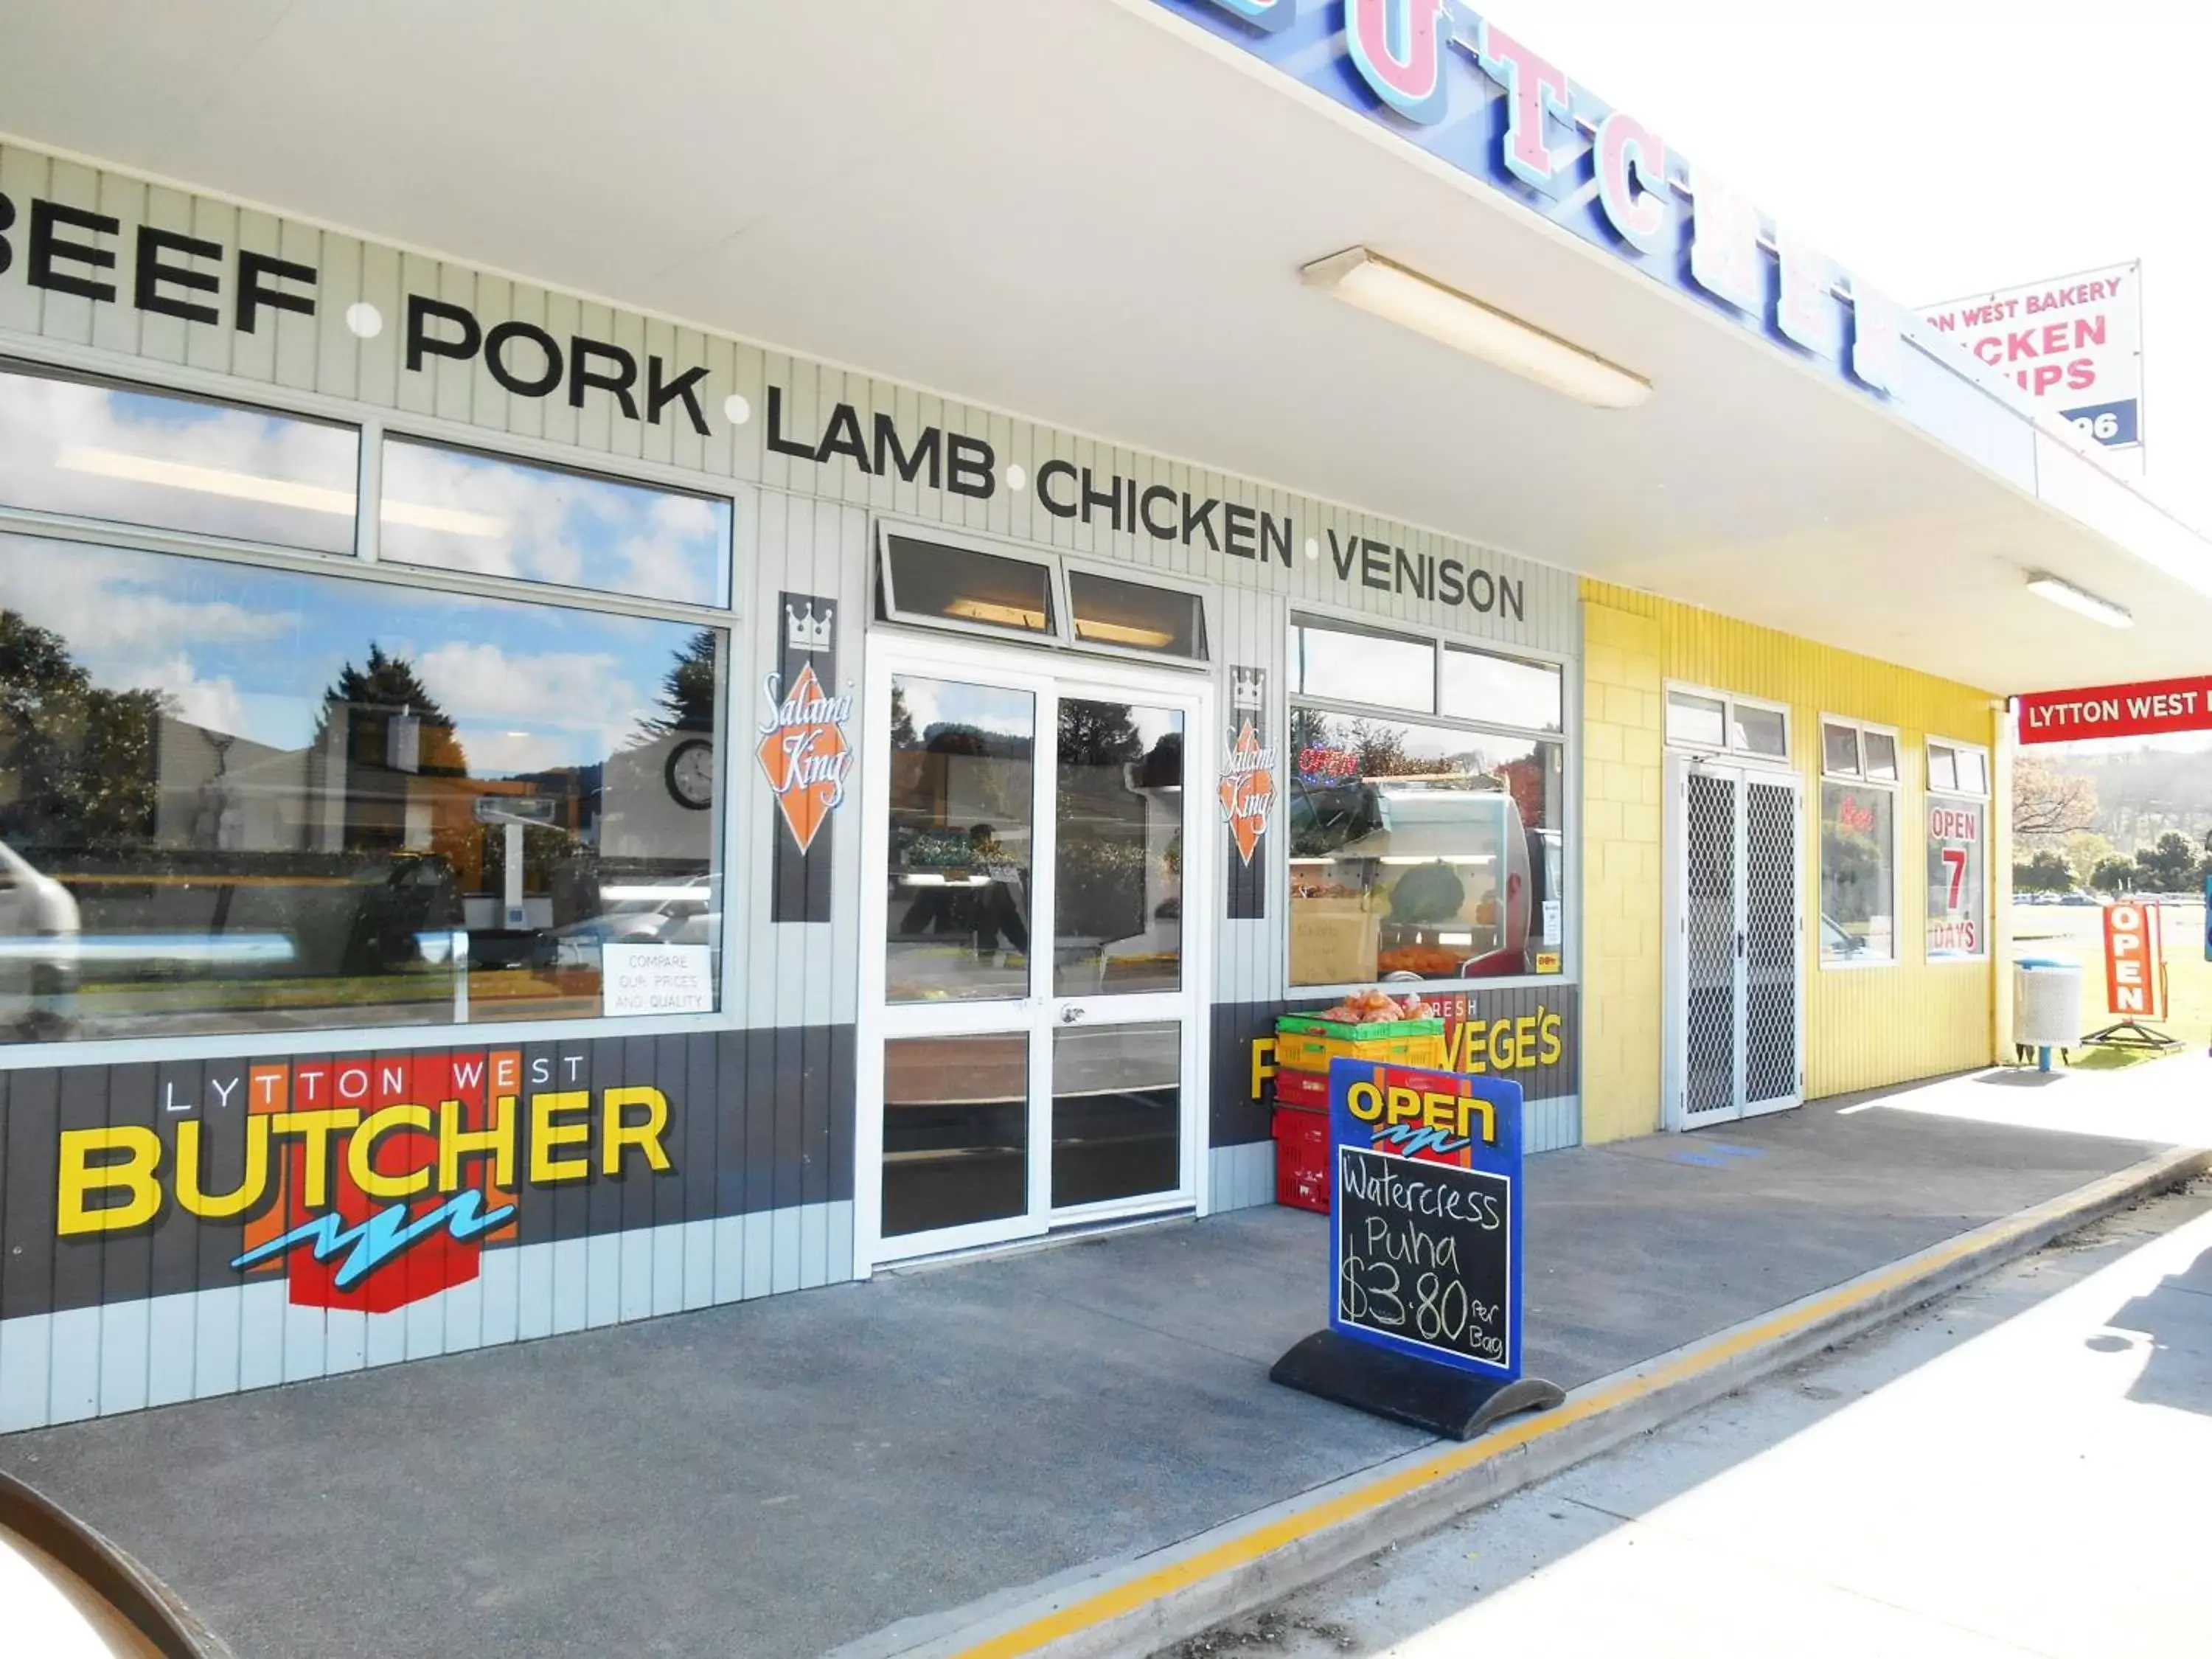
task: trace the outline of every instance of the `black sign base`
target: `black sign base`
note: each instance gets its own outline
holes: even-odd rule
[[[1552,1409],[1564,1402],[1565,1391],[1548,1381],[1527,1376],[1507,1382],[1485,1378],[1437,1364],[1415,1359],[1325,1328],[1304,1338],[1277,1361],[1270,1372],[1271,1381],[1454,1439],[1469,1440],[1501,1419],[1523,1411]]]

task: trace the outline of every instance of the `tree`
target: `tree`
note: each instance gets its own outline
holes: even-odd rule
[[[409,715],[420,721],[416,771],[424,775],[466,776],[468,765],[453,722],[421,681],[410,660],[386,653],[372,641],[363,668],[347,661],[325,694],[325,707],[317,736],[317,749],[334,711],[344,710],[349,726],[348,756],[351,763],[392,765],[398,757],[391,752],[391,722],[395,715]]]
[[[2086,878],[2108,860],[2118,856],[2117,848],[2104,836],[2093,831],[2081,831],[2067,836],[2064,843],[2064,850],[2069,864]]]
[[[693,633],[675,653],[672,665],[665,672],[659,699],[659,713],[641,721],[639,742],[641,745],[676,732],[712,732],[715,725],[715,688],[719,644],[714,630],[702,629]]]
[[[2104,860],[2095,866],[2089,878],[2089,885],[2097,891],[2112,895],[2133,891],[2136,874],[2136,865],[2130,860],[2116,855]]]
[[[88,672],[74,660],[63,637],[12,611],[0,611],[0,837],[18,847],[105,852],[142,842],[152,834],[158,795],[155,753],[164,699],[154,690],[118,691],[94,686]]]
[[[2200,860],[2197,848],[2179,832],[2169,831],[2161,836],[2154,847],[2138,850],[2136,859],[2138,889],[2154,892],[2182,891],[2193,884],[2198,872]]]
[[[2025,836],[2063,836],[2091,829],[2098,814],[2098,799],[2096,787],[2088,779],[2063,773],[2045,761],[2023,759],[2014,762],[2013,781],[2014,833]]]
[[[2014,884],[2015,891],[2062,893],[2071,890],[2075,884],[2075,873],[2063,854],[2046,850],[2036,853],[2027,863],[2016,863],[2014,867]]]
[[[1358,753],[1360,775],[1370,779],[1400,775],[1425,769],[1425,764],[1411,760],[1407,754],[1403,729],[1393,722],[1353,720],[1348,726],[1349,746]]]

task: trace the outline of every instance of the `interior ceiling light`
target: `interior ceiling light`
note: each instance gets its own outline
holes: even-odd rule
[[[2114,629],[2132,627],[2134,617],[2128,609],[2100,598],[2048,573],[2029,573],[2026,582],[2029,591],[2052,603]]]
[[[1651,394],[1651,382],[1577,345],[1376,255],[1364,247],[1354,247],[1304,267],[1304,279],[1359,308],[1595,408],[1624,409],[1643,404]]]
[[[945,606],[944,616],[1034,631],[1047,631],[1047,617],[1042,611],[1017,605],[969,598],[959,598]]]
[[[1089,641],[1154,649],[1163,648],[1173,643],[1173,635],[1160,629],[1078,617],[1075,625],[1079,639]]]
[[[63,471],[341,516],[352,516],[357,507],[354,491],[92,447],[72,446],[63,449],[55,464]],[[507,536],[509,527],[504,520],[459,509],[388,500],[381,504],[380,515],[385,521],[478,538],[495,539]]]

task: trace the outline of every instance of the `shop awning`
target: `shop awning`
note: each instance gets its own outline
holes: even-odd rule
[[[17,25],[0,58],[0,110],[22,137],[777,344],[1124,443],[1238,472],[2002,692],[2158,678],[2201,667],[2212,626],[2212,550],[1965,374],[1929,373],[1917,421],[1553,224],[1154,0],[904,0],[897,6],[607,6],[489,0],[459,6],[132,8],[93,0]],[[1593,409],[1362,313],[1299,279],[1315,260],[1364,246],[1547,331],[1651,382],[1640,407]],[[2134,612],[2133,628],[2110,629],[2029,594],[2028,571],[2046,571]]]

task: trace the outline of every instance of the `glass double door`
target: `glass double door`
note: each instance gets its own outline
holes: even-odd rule
[[[871,1263],[1021,1237],[1062,1224],[1174,1206],[1195,1198],[1200,974],[1184,915],[1202,916],[1206,860],[1191,856],[1205,782],[1186,770],[1206,756],[1206,687],[1184,677],[1141,672],[1077,678],[1044,674],[1001,653],[929,648],[912,654],[882,640],[872,646],[869,820],[862,1048],[860,1205],[864,1247]]]

